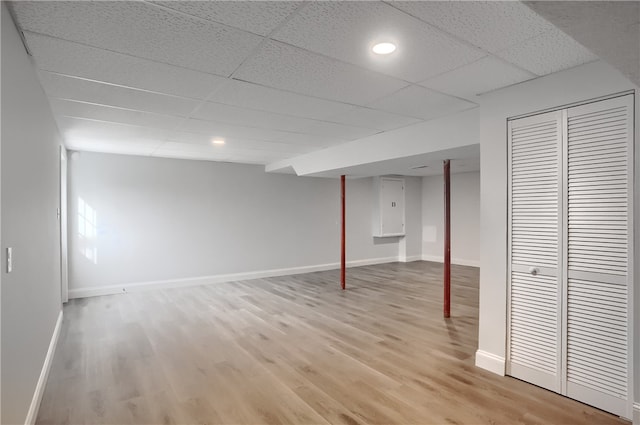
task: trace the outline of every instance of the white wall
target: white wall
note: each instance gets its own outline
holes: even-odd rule
[[[44,93],[37,79],[35,68],[27,55],[4,3],[1,6],[2,103],[1,108],[1,235],[2,257],[1,316],[1,399],[2,409],[0,422],[4,424],[25,423],[61,309],[60,286],[59,225],[55,214],[59,204],[59,190],[58,175],[60,138]],[[6,247],[13,247],[14,271],[9,274],[5,273]]]
[[[339,180],[264,173],[263,167],[236,164],[127,156],[79,152],[70,159],[69,226],[70,296],[92,295],[139,287],[139,283],[203,278],[214,281],[224,275],[254,273],[276,270],[275,274],[308,271],[310,266],[336,267],[340,260]],[[398,261],[399,239],[380,241],[372,238],[371,213],[374,199],[372,179],[347,179],[347,261],[357,264],[381,261]],[[79,230],[78,205],[79,197],[96,212],[97,236],[83,245]],[[94,247],[98,254],[93,258]]]
[[[404,177],[405,183],[405,236],[400,239],[400,261],[407,262],[421,260],[422,256],[422,249],[421,245],[422,241],[422,181],[420,177]]]
[[[480,281],[479,350],[476,357],[476,364],[498,373],[503,373],[506,354],[507,313],[506,309],[507,287],[507,144],[506,121],[509,117],[583,101],[631,89],[636,89],[636,145],[640,140],[638,89],[613,68],[601,62],[595,62],[497,91],[482,97],[480,112],[481,174],[481,233],[480,254],[481,268]],[[635,295],[636,318],[640,317],[640,287],[637,272],[634,277],[635,281]],[[640,326],[635,326],[635,358],[640,360]],[[640,367],[636,367],[635,390],[635,401],[640,402]],[[636,196],[636,223],[640,224],[638,217],[638,201]],[[638,245],[638,225],[635,238]],[[636,252],[636,265],[640,263]]]
[[[480,262],[479,250],[480,242],[480,172],[471,172],[469,173],[457,173],[451,175],[451,261],[455,264],[475,266],[479,266]],[[423,224],[422,241],[422,256],[424,260],[443,262],[444,232],[444,195],[443,176],[429,176],[422,179],[422,220]]]

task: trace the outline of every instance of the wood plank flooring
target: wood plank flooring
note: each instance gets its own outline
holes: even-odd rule
[[[474,366],[474,353],[477,346],[478,268],[453,266],[452,319],[442,319],[441,264],[414,261],[348,269],[347,292],[339,289],[339,271],[334,271],[167,290],[75,300],[65,306],[63,329],[37,420],[39,424],[323,424],[550,424],[630,424],[609,414],[520,381],[492,374]]]

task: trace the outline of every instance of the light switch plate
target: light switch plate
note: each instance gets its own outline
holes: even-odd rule
[[[10,247],[7,248],[6,257],[6,265],[7,273],[11,273],[12,271],[12,248]]]

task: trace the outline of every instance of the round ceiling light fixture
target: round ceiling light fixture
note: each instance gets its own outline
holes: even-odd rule
[[[226,140],[218,138],[217,139],[213,139],[212,142],[215,145],[224,145]]]
[[[372,47],[372,51],[377,54],[382,55],[387,55],[393,53],[396,49],[396,45],[392,43],[388,42],[382,42],[376,44]]]

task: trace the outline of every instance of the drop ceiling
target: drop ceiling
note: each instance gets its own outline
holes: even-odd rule
[[[592,61],[598,58],[520,2],[323,2],[197,1],[10,2],[10,9],[39,70],[39,76],[68,149],[163,157],[267,164],[477,107],[479,94]],[[374,42],[393,41],[399,48],[390,56],[376,56],[369,51]],[[223,146],[211,144],[214,137],[226,140]]]

